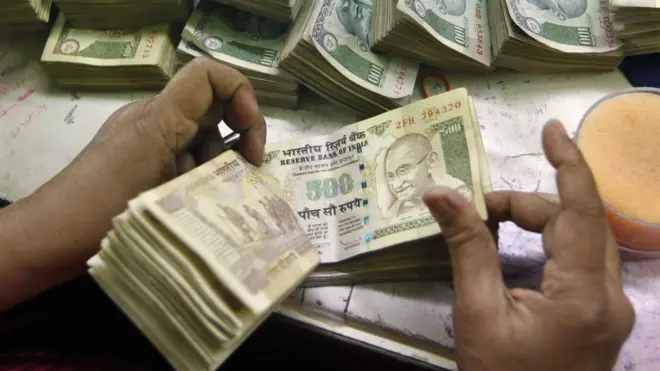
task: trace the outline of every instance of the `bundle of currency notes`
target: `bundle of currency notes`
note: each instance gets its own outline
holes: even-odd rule
[[[303,84],[318,94],[338,104],[351,109],[365,117],[370,117],[396,108],[409,102],[419,67],[419,63],[393,55],[372,52],[370,48],[372,13],[371,2],[346,0],[310,0],[304,2],[303,8],[289,35],[280,58],[280,67],[288,71]]]
[[[622,42],[625,55],[633,55],[646,54],[660,52],[660,1],[654,0],[611,0],[612,9],[615,27]]]
[[[614,70],[622,61],[623,53],[611,20],[610,9],[608,1],[588,0],[568,0],[564,1],[544,0],[493,0],[488,2],[488,13],[493,54],[493,65],[521,71],[542,73],[585,72],[591,71],[598,72]]]
[[[193,0],[70,0],[54,0],[55,4],[60,9],[76,28],[97,29],[140,28],[154,25],[173,22],[183,22],[188,17],[193,6]]]
[[[395,53],[418,60],[427,64],[445,69],[484,72],[490,71],[491,53],[490,34],[487,15],[487,6],[480,1],[452,0],[383,0],[374,2],[373,9],[372,36],[371,45],[376,50]],[[365,2],[368,0],[359,0],[358,2]]]
[[[438,185],[455,189],[474,204],[482,218],[486,219],[484,193],[491,190],[489,175],[474,106],[465,89],[457,89],[345,127],[330,135],[267,144],[264,166],[256,168],[234,151],[228,151],[180,177],[137,196],[123,213],[113,219],[113,228],[102,241],[100,250],[88,263],[92,277],[177,370],[215,370],[287,295],[300,285],[312,286],[384,281],[450,278],[451,270],[448,252],[439,227],[421,199],[425,189]]]
[[[284,198],[298,214],[300,223],[321,255],[321,266],[304,281],[307,286],[447,277],[450,268],[439,227],[423,202],[422,195],[427,188],[438,185],[456,189],[473,203],[482,217],[487,218],[483,194],[491,190],[490,177],[479,126],[473,104],[465,89],[456,89],[348,126],[328,135],[267,144],[263,171],[284,188]]]
[[[248,12],[260,15],[291,24],[295,21],[305,0],[214,0],[214,1],[239,8]]]
[[[283,298],[288,296],[303,279],[319,263],[319,257],[298,223],[294,213],[282,198],[281,188],[263,176],[237,153],[229,151],[184,175],[140,195],[129,203],[128,209],[113,220],[113,228],[102,242],[100,251],[88,262],[90,274],[107,294],[177,370],[215,370],[256,328]]]
[[[259,103],[295,109],[299,106],[299,83],[292,75],[278,67],[278,59],[289,31],[290,25],[226,5],[205,0],[198,6],[185,26],[180,44],[177,49],[180,64],[184,64],[194,57],[205,55],[236,68],[250,80]]]
[[[64,87],[95,89],[127,88],[132,89],[161,89],[173,75],[176,67],[176,52],[169,39],[170,25],[152,26],[137,30],[94,30],[74,28],[61,13],[54,24],[43,52],[41,60],[46,70],[56,83]]]
[[[50,18],[51,10],[51,4],[52,0],[14,0],[10,1],[4,1],[0,2],[0,32],[4,34],[9,32],[20,33],[34,31],[42,31],[47,29]]]

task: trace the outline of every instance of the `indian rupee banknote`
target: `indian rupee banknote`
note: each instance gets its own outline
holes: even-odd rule
[[[264,176],[238,154],[230,151],[180,177],[141,195],[139,201],[162,225],[192,250],[236,297],[255,313],[261,313],[271,306],[296,285],[318,264],[319,258],[297,221],[297,216],[288,206],[275,182]]]
[[[321,263],[337,262],[353,256],[440,233],[440,229],[422,200],[423,191],[436,184],[456,189],[474,204],[485,220],[486,214],[480,168],[483,163],[478,125],[475,120],[466,89],[456,89],[345,127],[333,134],[267,144],[264,164],[261,169],[264,177],[284,188],[284,198],[295,211],[304,230],[321,255]]]
[[[616,50],[621,46],[612,23],[609,2],[596,0],[505,0],[507,5],[509,13],[513,20],[526,34],[549,47],[569,53],[602,53]]]
[[[167,50],[168,38],[168,25],[157,25],[138,30],[97,30],[75,29],[61,13],[57,19],[46,43],[42,57],[42,61],[51,62],[61,62],[99,66],[117,66],[158,65],[159,60],[163,58],[162,54]]]
[[[491,65],[491,48],[486,1],[474,0],[398,0],[397,9],[414,20],[430,34],[443,44],[486,65]]]
[[[419,64],[402,57],[379,53],[374,53],[370,48],[371,42],[372,0],[319,0],[316,5],[311,21],[309,32],[314,45],[321,55],[335,68],[352,81],[362,87],[376,93],[389,98],[396,99],[407,97],[412,94]],[[405,76],[395,71],[407,71]]]
[[[291,25],[219,3],[211,2],[204,2],[198,6],[186,24],[183,34],[184,39],[191,42],[213,57],[219,60],[242,69],[254,71],[269,75],[286,77],[293,80],[293,76],[282,70],[278,69],[278,59],[287,37]]]

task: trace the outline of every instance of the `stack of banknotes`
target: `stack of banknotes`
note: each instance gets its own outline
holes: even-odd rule
[[[57,6],[73,24],[76,28],[99,29],[140,28],[147,26],[173,22],[183,22],[188,17],[193,6],[193,0],[70,0],[54,0]]]
[[[291,74],[279,68],[278,60],[285,41],[289,33],[290,25],[226,5],[204,0],[195,10],[184,28],[181,41],[177,49],[180,64],[185,64],[194,57],[205,55],[236,68],[250,80],[259,103],[295,109],[299,107],[299,83]]]
[[[88,263],[91,275],[108,295],[177,370],[216,370],[256,328],[283,298],[288,296],[303,279],[319,263],[319,257],[296,220],[296,216],[281,198],[281,188],[263,176],[237,153],[230,151],[184,175],[140,195],[129,203],[128,209],[113,220],[113,228],[102,242],[101,249]]]
[[[474,107],[465,89],[456,89],[362,121],[328,135],[267,144],[264,165],[255,168],[234,151],[225,152],[213,160],[130,201],[127,210],[113,219],[113,228],[102,242],[100,251],[88,262],[90,274],[177,370],[215,370],[295,287],[352,283],[449,278],[451,271],[447,250],[441,236],[441,230],[421,200],[424,189],[437,185],[453,188],[470,200],[485,221],[487,215],[483,193],[491,190],[489,175]]]
[[[498,67],[530,72],[544,73],[581,72],[593,71],[597,72],[614,70],[622,61],[623,53],[611,20],[610,7],[608,1],[588,0],[568,0],[564,1],[544,0],[493,0],[488,2],[488,14],[493,54],[493,64]],[[438,0],[446,2],[450,0]]]
[[[176,71],[176,52],[169,38],[170,25],[151,26],[143,29],[126,31],[118,29],[106,30],[94,30],[74,28],[63,15],[59,14],[46,43],[41,59],[43,66],[54,81],[64,87],[92,89],[158,89],[163,88]]]
[[[371,44],[374,49],[410,57],[430,65],[451,70],[460,70],[476,72],[487,72],[491,70],[490,35],[486,7],[482,2],[461,0],[385,0],[373,2],[372,38]]]
[[[321,256],[321,266],[304,281],[305,287],[355,283],[446,278],[451,274],[448,255],[437,224],[422,201],[423,191],[435,184],[456,189],[473,203],[483,218],[487,217],[483,194],[491,190],[489,170],[474,107],[465,89],[456,89],[345,127],[334,133],[321,136],[267,144],[263,170],[284,188],[284,198],[299,216],[299,221]]]
[[[305,0],[212,0],[214,1],[228,5],[256,14],[291,24],[295,21]]]
[[[288,37],[280,59],[280,67],[288,71],[303,84],[318,94],[338,104],[351,109],[366,118],[394,109],[408,103],[414,86],[419,64],[407,58],[381,53],[375,53],[370,50],[371,10],[371,3],[366,1],[316,0],[304,1],[303,7]]]
[[[21,33],[35,31],[42,31],[47,29],[50,18],[51,10],[51,4],[52,0],[13,0],[11,1],[4,1],[0,2],[0,32],[3,33],[11,32],[20,34]]]
[[[654,0],[611,0],[614,22],[619,36],[623,43],[624,54],[631,55],[646,54],[660,52],[660,1]]]

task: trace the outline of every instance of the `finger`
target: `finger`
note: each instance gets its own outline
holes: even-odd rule
[[[562,210],[544,238],[544,243],[563,270],[585,273],[596,270],[600,271],[605,268],[606,260],[610,261],[607,265],[612,264],[611,259],[617,259],[616,252],[612,251],[614,244],[608,242],[609,232],[603,205],[597,190],[593,176],[580,151],[577,146],[568,136],[560,122],[552,121],[545,126],[543,133],[543,144],[546,157],[557,170],[557,182]]]
[[[205,57],[199,57],[182,68],[168,84],[161,95],[187,118],[196,122],[202,122],[214,100],[229,103],[229,107],[236,119],[231,128],[245,136],[242,140],[247,144],[242,148],[244,157],[254,164],[260,164],[263,160],[263,148],[265,144],[265,123],[263,117],[259,112],[257,102],[250,82],[240,73],[234,69]],[[226,116],[228,112],[220,112]]]
[[[178,154],[176,158],[176,162],[177,172],[180,175],[186,173],[191,170],[195,168],[197,165],[192,154],[189,152],[185,151]]]
[[[557,184],[563,209],[569,209],[583,216],[588,217],[604,218],[604,210],[602,202],[597,192],[596,185],[591,172],[575,142],[569,138],[562,124],[556,120],[551,120],[543,129],[543,147],[547,158],[557,170]]]
[[[477,211],[465,198],[455,191],[444,187],[434,187],[426,190],[423,198],[431,213],[440,225],[451,254],[455,300],[462,306],[475,306],[481,309],[492,308],[503,305],[507,294],[503,281],[497,249],[492,236]]]
[[[500,191],[498,192],[492,192],[485,195],[486,203],[488,211],[489,220],[497,223],[511,221],[521,228],[531,232],[542,233],[544,228],[552,216],[557,214],[561,209],[558,196],[544,193],[526,193],[510,191]]]
[[[243,110],[232,108],[227,113],[225,119],[225,123],[236,132],[240,133],[239,144],[239,149],[242,155],[246,157],[254,155],[259,158],[257,162],[251,161],[256,164],[260,164],[263,158],[263,153],[266,141],[267,127],[263,115],[260,115],[260,121],[259,123],[248,128],[243,128],[241,122],[239,113],[245,110]]]
[[[232,108],[228,113],[226,122],[227,126],[231,128],[236,132],[240,134],[239,143],[240,153],[251,162],[256,165],[260,165],[263,161],[266,138],[266,124],[263,115],[259,114],[255,103],[253,108],[251,101],[247,99],[234,100]],[[258,114],[252,118],[248,118],[242,117],[249,112],[254,112]],[[249,93],[246,91],[240,91],[236,93],[239,97]]]
[[[193,154],[197,163],[201,164],[214,158],[221,154],[224,150],[224,144],[223,139],[217,127],[215,130],[210,130],[205,133],[203,140],[199,146],[194,150]]]

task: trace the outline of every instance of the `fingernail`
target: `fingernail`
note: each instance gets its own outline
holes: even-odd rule
[[[550,125],[557,127],[557,128],[561,134],[565,135],[563,136],[568,136],[567,132],[564,126],[559,120],[555,119],[550,119],[547,124]]]

